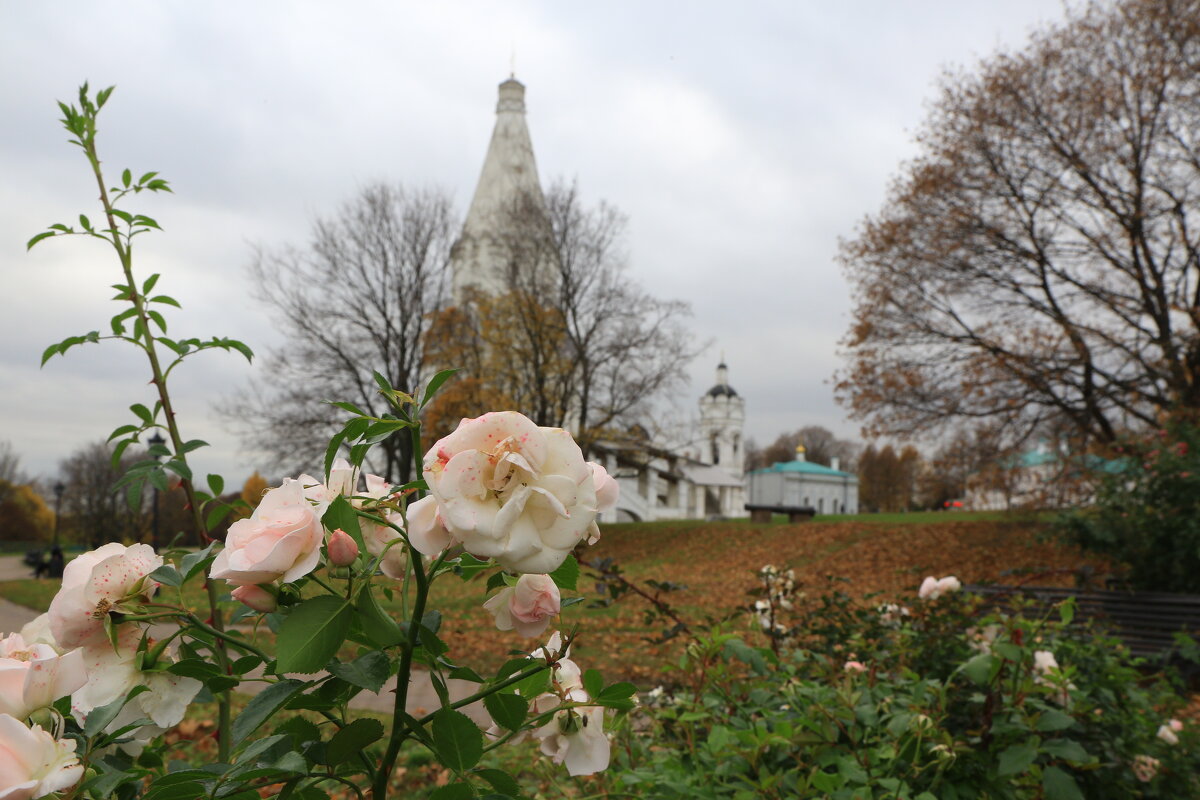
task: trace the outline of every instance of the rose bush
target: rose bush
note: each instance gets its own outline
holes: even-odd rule
[[[117,300],[129,305],[110,320],[111,338],[131,342],[147,356],[155,401],[130,407],[136,419],[112,432],[118,457],[133,445],[143,454],[117,486],[137,508],[146,488],[180,487],[191,515],[193,548],[157,551],[146,545],[109,544],[72,560],[46,617],[0,643],[0,800],[35,798],[66,790],[75,799],[250,800],[265,796],[323,800],[331,787],[384,800],[404,778],[396,763],[403,752],[432,759],[446,768],[439,800],[484,796],[515,799],[521,792],[512,776],[482,761],[485,753],[530,736],[571,775],[593,775],[609,764],[607,718],[632,709],[634,686],[604,683],[596,670],[582,670],[567,657],[575,630],[485,676],[454,662],[430,594],[436,581],[488,574],[482,594],[500,590],[486,609],[526,636],[542,632],[567,604],[560,592],[574,590],[579,570],[570,551],[597,536],[596,513],[616,503],[616,484],[602,468],[587,464],[567,431],[539,427],[516,412],[495,412],[464,423],[421,458],[421,415],[451,371],[437,373],[418,395],[396,390],[380,372],[374,375],[389,412],[379,418],[341,401],[333,404],[349,416],[325,453],[322,481],[305,474],[268,490],[251,514],[232,522],[222,542],[210,535],[235,506],[222,501],[223,479],[209,474],[205,488],[196,483],[187,456],[205,443],[182,437],[167,381],[181,361],[210,348],[253,354],[244,344],[227,338],[170,338],[159,306],[179,306],[170,296],[152,293],[160,276],[136,279],[131,255],[134,237],[159,227],[152,219],[121,207],[145,192],[170,191],[158,173],[123,172],[119,186],[106,181],[96,149],[96,118],[112,89],[92,94],[84,85],[77,107],[60,104],[65,128],[86,156],[100,190],[104,224],[97,228],[82,214],[79,229],[58,223],[29,241],[79,234],[111,244],[122,267]],[[215,755],[184,760],[186,744],[163,736],[197,699],[216,700]],[[363,469],[373,446],[393,436],[406,437],[425,478],[397,487]],[[355,713],[350,703],[365,692],[387,697],[392,709],[386,723]],[[95,332],[50,346],[42,361],[100,337]],[[236,720],[232,715],[234,687],[254,691]],[[198,612],[186,588],[202,583],[208,608]],[[394,600],[402,610],[397,620],[383,611],[379,598]],[[243,605],[230,616],[229,600]]]

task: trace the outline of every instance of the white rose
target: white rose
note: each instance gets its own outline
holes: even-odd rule
[[[118,543],[110,543],[76,558],[66,565],[60,590],[51,602],[48,614],[53,635],[60,648],[74,648],[93,641],[104,641],[104,619],[112,612],[129,613],[140,602],[150,598],[159,585],[155,581],[146,580],[146,576],[162,565],[163,561],[149,545],[139,544],[128,547]]]
[[[933,601],[944,595],[958,591],[962,588],[960,582],[955,576],[948,576],[939,580],[929,576],[922,583],[918,593],[919,598]]]
[[[268,491],[250,518],[236,521],[230,526],[224,547],[214,560],[210,573],[210,578],[223,579],[235,586],[266,584],[276,581],[293,581],[309,573],[317,566],[324,535],[321,519],[323,507],[313,505],[305,495],[301,480],[285,479],[282,486]]]
[[[547,724],[533,733],[533,737],[540,740],[541,752],[551,757],[554,762],[565,764],[569,775],[576,776],[593,774],[607,768],[610,760],[610,742],[603,730],[604,708],[596,706],[588,706],[558,712]],[[569,691],[567,697],[573,702],[588,702],[588,695],[580,689]],[[543,695],[547,702],[559,699],[553,695]],[[541,704],[535,703],[536,711],[545,711]]]
[[[137,669],[135,660],[141,632],[128,627],[119,635],[116,649],[109,641],[83,648],[83,654],[88,683],[72,695],[72,713],[82,726],[94,708],[106,705],[128,694],[137,686],[146,686],[148,690],[131,699],[116,718],[106,726],[105,731],[110,733],[138,719],[149,718],[154,724],[133,732],[134,743],[123,745],[124,749],[136,755],[148,739],[179,723],[183,718],[187,707],[202,687],[200,681],[158,670],[144,671]]]
[[[464,419],[456,430],[435,444],[425,457],[424,475],[439,506],[439,513],[449,534],[477,558],[494,558],[509,571],[521,573],[548,573],[556,569],[575,546],[590,533],[598,508],[593,472],[569,433],[559,428],[541,428],[517,412],[491,412],[476,419]]]
[[[20,634],[12,634],[0,641],[0,712],[23,720],[36,710],[49,706],[56,700],[80,689],[87,681],[82,650],[76,649],[62,656],[47,644],[27,644]]]
[[[19,720],[6,714],[0,714],[0,800],[31,800],[68,789],[78,783],[83,776],[84,769],[75,754],[76,743],[72,740],[58,740],[38,726],[27,727]]]

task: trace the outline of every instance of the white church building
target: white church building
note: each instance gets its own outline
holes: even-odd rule
[[[715,384],[700,398],[698,428],[684,435],[681,443],[654,442],[638,428],[621,437],[594,442],[590,457],[604,465],[621,486],[619,505],[601,518],[605,522],[745,516],[744,435],[745,401],[729,384],[727,367],[723,362],[717,367]],[[460,237],[452,250],[451,263],[454,302],[460,303],[470,289],[490,294],[505,293],[504,272],[505,247],[499,225],[516,198],[542,195],[531,139],[525,118],[525,86],[512,77],[500,84],[495,126],[481,173]]]

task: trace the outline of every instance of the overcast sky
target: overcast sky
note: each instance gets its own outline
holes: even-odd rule
[[[131,420],[128,405],[152,400],[144,364],[131,349],[112,343],[87,346],[38,368],[44,347],[67,336],[105,327],[118,306],[108,300],[120,266],[99,241],[76,238],[45,242],[26,255],[26,240],[50,223],[97,215],[94,185],[79,150],[66,144],[54,100],[71,100],[80,82],[118,86],[101,117],[100,151],[113,182],[124,168],[161,171],[177,192],[130,206],[159,220],[166,232],[141,238],[136,270],[163,273],[159,288],[183,300],[185,309],[172,315],[172,335],[234,335],[263,353],[280,338],[247,294],[245,269],[251,245],[303,244],[311,222],[377,179],[446,187],[464,215],[491,135],[497,84],[514,68],[527,87],[528,121],[542,179],[576,178],[586,199],[610,201],[628,214],[631,274],[653,293],[690,302],[696,337],[715,342],[694,364],[692,386],[675,402],[691,415],[723,350],[734,386],[747,400],[747,435],[764,445],[785,430],[818,423],[850,437],[857,431],[833,400],[831,382],[850,309],[849,290],[834,259],[838,240],[880,207],[888,181],[915,151],[912,141],[945,66],[970,65],[998,48],[1020,45],[1031,28],[1062,16],[1054,0],[862,0],[830,2],[444,2],[40,3],[0,0],[0,365],[0,440],[10,440],[28,472],[49,476],[74,449]],[[175,384],[183,433],[214,445],[196,454],[196,466],[240,482],[258,463],[220,423],[210,405],[246,381],[253,369],[238,357],[214,351],[182,367]]]

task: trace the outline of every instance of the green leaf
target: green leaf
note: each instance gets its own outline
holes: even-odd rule
[[[626,710],[633,708],[637,703],[632,699],[637,690],[633,683],[621,682],[607,687],[593,698],[600,705],[612,708]]]
[[[1056,709],[1049,709],[1040,715],[1035,726],[1037,730],[1045,732],[1065,730],[1073,726],[1075,722],[1074,718],[1068,714]]]
[[[165,304],[180,308],[182,307],[174,298],[164,295],[159,295],[149,298],[148,302]]]
[[[495,565],[491,560],[482,560],[468,553],[464,552],[457,558],[457,563],[454,567],[454,572],[460,576],[464,581],[470,579],[480,572],[488,569]]]
[[[154,273],[145,280],[142,287],[142,294],[148,294],[153,289],[160,277],[160,273]]]
[[[225,504],[221,504],[211,509],[207,514],[205,520],[205,525],[208,530],[212,530],[233,510],[232,506]]]
[[[1084,796],[1078,786],[1074,778],[1067,772],[1058,767],[1052,766],[1046,768],[1043,772],[1042,778],[1045,800],[1084,800]]]
[[[444,383],[458,371],[457,369],[445,369],[435,374],[428,384],[422,397],[421,407],[426,406]]]
[[[993,670],[999,666],[999,660],[989,654],[979,654],[970,659],[962,668],[962,672],[974,683],[978,685],[987,685],[993,677]]]
[[[359,621],[368,637],[379,647],[390,647],[401,643],[404,639],[404,634],[397,623],[380,608],[376,599],[370,590],[370,585],[364,585],[357,598],[355,607],[359,614]]]
[[[302,681],[287,679],[271,685],[253,697],[233,722],[231,729],[232,744],[235,746],[256,730],[261,724],[295,696],[307,685]]]
[[[1000,753],[998,760],[997,775],[1001,777],[1023,773],[1033,764],[1038,755],[1038,741],[1036,738],[1020,744],[1012,745]]]
[[[499,769],[487,768],[478,770],[474,773],[491,785],[499,794],[514,797],[520,796],[521,792],[518,782],[507,773]]]
[[[344,496],[339,495],[330,504],[322,518],[322,523],[326,529],[332,531],[338,529],[342,530],[352,537],[358,546],[360,552],[367,552],[356,510]]]
[[[579,566],[573,555],[568,554],[562,563],[557,569],[550,573],[550,577],[559,588],[575,592],[580,571]]]
[[[82,228],[87,231],[91,231],[92,227],[90,222],[87,216],[82,214],[78,217]]]
[[[514,731],[518,730],[524,722],[528,711],[528,701],[518,695],[510,693],[497,693],[489,695],[484,698],[484,704],[488,712],[497,723],[506,729]]]
[[[329,665],[329,671],[334,675],[349,683],[372,692],[379,692],[389,676],[391,667],[390,661],[385,653],[378,651],[373,651],[365,654],[348,663],[337,662]]]
[[[430,728],[434,749],[445,766],[457,772],[462,772],[471,768],[479,761],[483,751],[483,737],[478,727],[464,714],[449,708],[443,708],[434,715]]]
[[[453,783],[435,789],[429,796],[429,800],[471,800],[476,796],[470,785],[466,783]]]
[[[332,437],[327,448],[324,461],[324,473],[327,479],[330,473],[333,463],[336,458],[345,436],[344,431],[336,434]]]
[[[83,731],[85,737],[92,738],[96,736],[116,718],[126,704],[138,695],[149,690],[144,686],[137,686],[128,693],[105,705],[94,708],[88,713]]]
[[[222,476],[217,474],[207,474],[207,485],[215,498],[223,493],[224,485],[224,480]]]
[[[330,765],[336,765],[345,762],[359,753],[383,736],[384,730],[382,723],[375,719],[369,718],[359,718],[344,727],[335,734],[327,744],[325,762]]]
[[[130,169],[127,168],[122,171],[122,182],[124,187],[127,188],[131,186],[132,180],[132,174]]]
[[[157,171],[150,171],[141,176],[138,181],[139,185],[145,184],[159,174]]]
[[[33,236],[27,243],[27,251],[29,250],[39,242],[45,239],[57,235],[55,231],[46,231]]]
[[[1075,611],[1075,597],[1067,597],[1059,606],[1059,612],[1062,620],[1065,625],[1070,625],[1074,619]]]
[[[153,424],[153,417],[149,409],[144,404],[135,404],[130,406],[130,410],[138,416],[142,421],[148,425]]]
[[[582,680],[583,686],[589,697],[597,698],[603,689],[603,679],[601,673],[595,669],[589,669],[582,675]]]
[[[307,600],[295,608],[284,621],[277,640],[278,652],[277,664],[279,672],[311,674],[323,669],[334,655],[344,640],[353,616],[350,605],[344,598],[326,595]]]
[[[1084,764],[1092,759],[1089,754],[1078,741],[1067,739],[1054,739],[1042,743],[1042,750],[1056,757],[1075,764]]]
[[[156,581],[160,584],[173,587],[177,587],[181,585],[182,581],[182,577],[175,567],[169,564],[165,564],[151,572],[147,577],[151,580]]]
[[[190,580],[193,576],[206,567],[212,555],[212,551],[215,546],[216,542],[212,542],[201,550],[189,553],[183,556],[180,562],[184,581]]]

